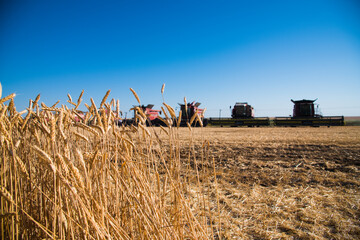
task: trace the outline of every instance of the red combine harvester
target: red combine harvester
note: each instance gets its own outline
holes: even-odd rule
[[[245,126],[252,127],[257,126],[268,126],[270,125],[270,121],[268,117],[254,117],[254,108],[246,102],[237,102],[234,106],[231,111],[231,117],[233,118],[210,118],[209,120],[209,124],[216,126],[233,126],[231,127]]]
[[[199,106],[201,103],[193,101],[192,103],[187,103],[187,105],[179,103],[181,111],[182,111],[181,118],[180,126],[187,126],[187,122],[191,123],[190,122],[190,121],[193,116],[197,111],[197,113],[199,117],[202,121],[204,127],[207,126],[208,122],[208,120],[204,118],[204,109],[200,109]],[[192,126],[199,127],[200,125],[200,123],[195,119],[192,124]]]
[[[293,113],[293,117],[276,117],[274,120],[274,124],[277,126],[289,126],[293,127],[298,126],[311,126],[315,127],[324,126],[344,126],[344,116],[322,116],[321,114],[317,114],[314,107],[314,102],[318,99],[312,100],[305,100],[307,99],[299,100],[291,100],[294,104]]]
[[[166,125],[159,119],[158,118],[161,113],[161,110],[156,110],[152,109],[154,105],[153,104],[149,104],[146,106],[143,105],[139,106],[134,106],[134,112],[136,111],[135,107],[137,107],[141,108],[144,113],[147,117],[147,119],[146,123],[149,127],[149,125],[157,126],[162,125]],[[136,120],[134,119],[124,119],[123,122],[123,124],[128,125],[136,124]]]

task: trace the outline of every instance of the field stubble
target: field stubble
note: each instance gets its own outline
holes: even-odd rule
[[[221,229],[226,238],[264,239],[279,238],[312,239],[358,239],[360,235],[360,180],[360,127],[304,128],[299,128],[215,128],[193,129],[192,137],[195,142],[207,142],[206,158],[214,159],[217,182],[218,195],[211,191],[211,186],[204,185],[202,190],[213,204],[209,207],[215,209],[217,200],[220,208]],[[205,176],[214,168],[208,161],[198,165],[198,169]],[[180,133],[180,139],[186,139],[186,129]],[[182,155],[186,156],[187,150],[183,148]],[[195,175],[190,172],[185,173],[190,177]],[[197,145],[196,149],[201,150],[203,146]]]

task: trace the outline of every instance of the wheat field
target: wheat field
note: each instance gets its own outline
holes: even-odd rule
[[[0,99],[1,161],[0,165],[1,203],[1,239],[358,239],[360,235],[359,187],[360,143],[360,127],[305,128],[176,128],[177,115],[171,106],[164,104],[166,128],[146,126],[146,117],[140,108],[135,109],[138,124],[134,126],[118,126],[119,106],[118,101],[108,100],[109,90],[99,104],[92,99],[85,105],[87,112],[85,116],[80,115],[83,91],[75,102],[69,94],[68,105],[40,103],[40,95],[29,102],[29,107],[24,112],[17,112],[13,99],[15,94]],[[140,100],[135,91],[131,89],[139,104]],[[191,121],[202,121],[199,117]]]

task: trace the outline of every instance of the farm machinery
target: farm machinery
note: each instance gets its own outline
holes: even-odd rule
[[[187,126],[187,122],[189,122],[190,124],[191,119],[194,119],[191,125],[197,127],[201,126],[200,125],[200,123],[196,118],[196,114],[198,115],[198,119],[200,119],[201,120],[204,127],[207,126],[208,122],[208,121],[204,116],[205,109],[203,109],[199,108],[199,107],[201,103],[193,101],[192,103],[182,104],[179,103],[181,112],[181,119],[180,126],[185,127],[183,126]]]
[[[208,123],[214,126],[229,126],[233,127],[244,126],[252,127],[257,126],[257,127],[262,126],[269,126],[270,124],[270,119],[267,117],[254,117],[254,108],[246,102],[237,102],[231,110],[231,118],[210,118]]]
[[[318,99],[312,100],[305,100],[307,99],[299,100],[291,100],[294,104],[293,113],[293,117],[275,117],[274,121],[274,125],[279,126],[289,126],[293,127],[298,126],[311,126],[315,127],[322,126],[344,126],[344,116],[323,116],[315,111],[314,102]]]
[[[179,126],[183,127],[187,127],[187,122],[191,122],[193,127],[197,127],[201,125],[199,121],[200,119],[204,127],[207,125],[207,119],[204,118],[205,109],[198,108],[201,103],[193,101],[195,102],[184,104],[180,104],[181,114],[181,121]],[[147,118],[146,124],[154,126],[166,126],[165,122],[159,118],[162,111],[160,110],[155,110],[151,108],[155,105],[149,104],[146,106],[143,105],[139,106],[135,106],[130,110],[134,110],[134,116],[138,115],[137,114],[138,108],[140,108]],[[122,124],[126,126],[131,125],[136,125],[138,121],[136,117],[129,119],[123,119]],[[178,119],[177,119],[173,123],[176,127]],[[195,114],[199,115],[197,118]]]
[[[136,109],[140,108],[147,118],[146,124],[149,126],[150,125],[156,126],[165,125],[162,121],[158,118],[161,113],[161,110],[156,110],[152,109],[154,105],[153,104],[149,104],[147,105],[135,106],[131,109],[134,110],[134,115],[135,117],[138,113],[137,112],[138,110]],[[137,118],[133,118],[131,119],[124,119],[122,123],[125,125],[136,125],[138,120]]]
[[[191,126],[196,127],[201,126],[201,122],[204,127],[208,125],[221,127],[226,126],[235,127],[244,126],[253,127],[268,126],[272,125],[277,126],[289,126],[293,127],[298,126],[311,126],[315,127],[322,126],[344,126],[344,116],[322,116],[319,112],[314,103],[317,99],[313,100],[304,100],[291,100],[294,104],[293,115],[288,117],[276,117],[272,120],[268,117],[254,117],[254,108],[246,102],[236,102],[234,106],[230,107],[231,113],[231,118],[226,118],[218,117],[204,118],[205,109],[198,108],[201,103],[194,101],[190,103],[180,104],[179,102],[181,113],[181,121],[178,125],[184,127],[191,122]],[[147,104],[149,105],[134,106],[134,117],[137,116],[139,107],[147,118],[146,124],[154,126],[167,126],[159,117],[161,110],[154,110],[152,104]],[[136,125],[139,119],[136,117],[135,118],[122,120],[122,125]],[[178,119],[173,122],[175,127],[177,124]]]

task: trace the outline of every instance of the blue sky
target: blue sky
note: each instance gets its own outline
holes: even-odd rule
[[[65,105],[68,92],[76,100],[81,91],[85,90],[83,103],[89,103],[92,96],[98,104],[107,90],[111,89],[110,98],[120,99],[121,109],[125,112],[136,102],[128,88],[134,88],[144,104],[153,103],[158,110],[162,102],[160,88],[165,83],[165,101],[174,107],[186,97],[188,101],[199,101],[207,110],[206,117],[217,116],[222,108],[222,116],[230,116],[229,106],[237,102],[247,101],[254,107],[256,116],[286,116],[292,113],[291,99],[316,99],[324,115],[360,116],[360,3],[356,1],[313,0],[309,1],[9,1],[0,5],[0,79],[4,95],[16,92],[15,102],[19,111],[25,109],[29,99],[34,99],[39,92],[43,103],[50,105],[59,100]]]

